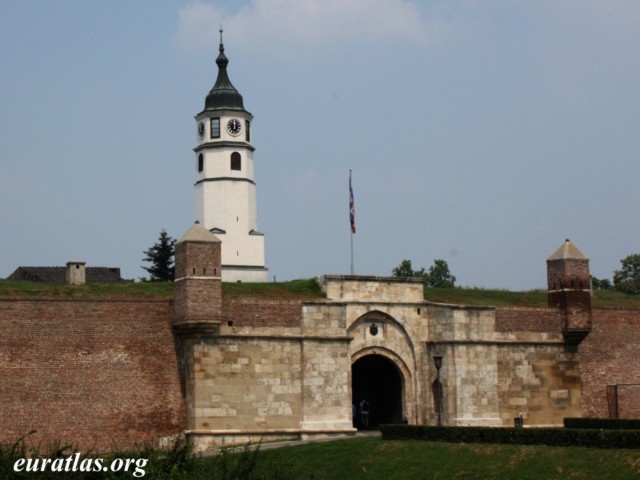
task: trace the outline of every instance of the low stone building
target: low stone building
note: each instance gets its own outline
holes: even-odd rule
[[[117,283],[126,281],[121,276],[120,268],[114,267],[86,267],[85,261],[69,261],[65,267],[59,266],[52,267],[32,266],[19,266],[13,273],[7,277],[7,280],[18,281],[28,281],[50,283],[68,283],[72,284],[97,283]]]

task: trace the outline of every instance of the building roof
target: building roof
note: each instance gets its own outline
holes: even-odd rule
[[[57,282],[63,284],[66,280],[67,267],[57,267],[19,266],[6,280],[15,280],[30,281],[52,283]],[[86,267],[85,272],[86,283],[113,283],[125,281],[121,277],[120,268],[106,267]]]
[[[564,243],[549,257],[548,257],[547,261],[562,260],[572,259],[573,260],[588,260],[588,257],[582,252],[567,238]]]
[[[192,227],[179,239],[178,239],[177,243],[182,243],[187,241],[194,242],[221,243],[221,240],[208,230],[201,224],[197,220]]]
[[[218,67],[218,73],[216,81],[206,98],[204,111],[217,110],[238,110],[245,111],[243,103],[243,97],[231,83],[227,73],[228,60],[224,53],[224,46],[222,40],[222,30],[220,30],[220,37],[219,54],[216,60]]]

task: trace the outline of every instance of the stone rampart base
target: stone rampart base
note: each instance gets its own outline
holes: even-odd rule
[[[211,451],[228,446],[252,444],[262,444],[282,441],[303,440],[315,438],[326,438],[349,435],[354,435],[358,431],[350,425],[348,428],[320,429],[287,429],[257,430],[253,431],[245,430],[195,430],[185,431],[185,435],[188,441],[194,445],[194,452],[199,453]]]
[[[498,427],[503,426],[502,418],[491,417],[493,418],[453,418],[455,426],[462,426],[485,427]]]

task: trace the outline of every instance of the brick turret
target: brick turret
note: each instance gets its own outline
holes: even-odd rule
[[[591,330],[592,321],[591,316],[591,279],[589,271],[589,260],[568,238],[562,246],[555,251],[547,260],[548,306],[561,309],[562,319],[562,331],[566,341],[573,344],[579,344]]]
[[[221,241],[200,224],[196,222],[187,233],[177,241],[175,249],[175,284],[174,327],[180,335],[198,332],[207,333],[214,333],[218,331],[221,315]]]

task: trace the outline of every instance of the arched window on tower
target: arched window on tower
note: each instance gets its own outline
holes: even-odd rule
[[[198,172],[202,172],[204,167],[204,158],[202,153],[200,153],[198,157]]]
[[[231,155],[231,159],[230,166],[231,170],[241,170],[241,155],[237,152],[233,152]]]
[[[250,135],[250,121],[248,120],[245,121],[246,125],[245,131],[246,137],[246,141],[248,142],[251,140]]]

